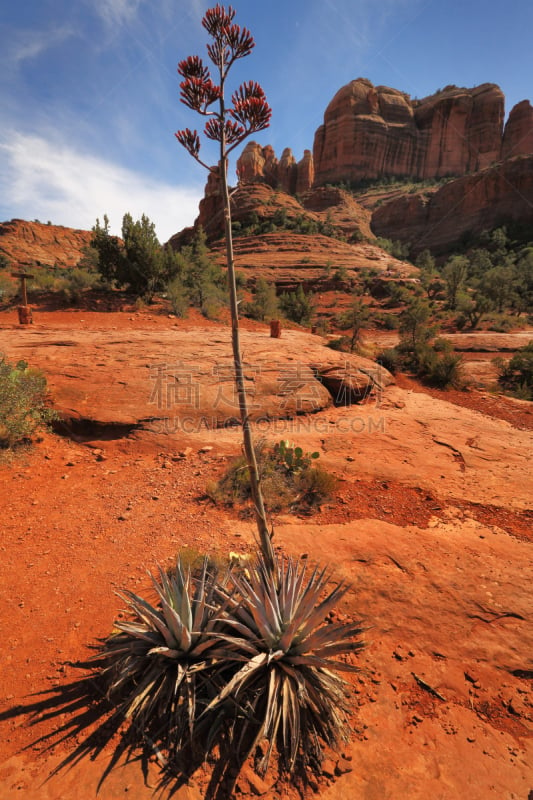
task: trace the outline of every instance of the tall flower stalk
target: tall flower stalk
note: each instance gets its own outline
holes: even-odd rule
[[[260,545],[265,561],[272,573],[276,569],[271,535],[266,516],[249,415],[240,342],[238,302],[235,273],[231,218],[231,208],[228,181],[228,158],[230,153],[250,135],[268,127],[272,113],[261,86],[253,81],[244,82],[231,96],[231,102],[226,104],[225,93],[228,74],[236,60],[249,56],[255,45],[254,39],[248,30],[234,23],[235,11],[232,7],[217,6],[206,11],[201,23],[212,40],[207,46],[208,55],[216,71],[218,83],[213,82],[209,69],[198,56],[190,56],[179,63],[178,72],[181,77],[181,101],[188,107],[206,118],[203,133],[206,138],[219,143],[219,162],[217,167],[208,166],[200,156],[200,136],[197,130],[183,129],[174,134],[178,140],[198,163],[218,176],[224,213],[225,241],[232,330],[232,346],[236,387],[243,433],[243,442],[250,478],[250,483]]]

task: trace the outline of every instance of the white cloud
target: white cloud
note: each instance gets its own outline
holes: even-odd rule
[[[45,52],[55,47],[76,33],[70,26],[63,26],[54,30],[23,30],[17,31],[3,49],[1,60],[3,69],[17,68],[26,61],[35,59]]]
[[[108,26],[114,26],[130,22],[136,17],[139,7],[144,0],[98,0],[94,1],[90,5]]]
[[[137,219],[144,213],[154,222],[159,239],[164,242],[172,235],[193,222],[198,212],[198,203],[202,193],[201,186],[181,187],[159,182],[93,155],[81,153],[63,144],[35,135],[13,132],[0,138],[0,162],[4,163],[0,171],[0,215],[45,221],[76,228],[89,229],[94,225],[96,218],[108,214],[113,232],[119,234],[123,215],[127,211]]]

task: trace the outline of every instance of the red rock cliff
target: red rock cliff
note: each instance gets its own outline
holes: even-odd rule
[[[500,158],[504,112],[504,95],[496,85],[486,84],[473,89],[449,87],[426,99],[411,101],[409,95],[388,87],[376,86],[366,79],[357,79],[340,89],[326,109],[323,125],[316,131],[313,151],[316,185],[329,182],[371,180],[386,176],[412,176],[420,179],[463,174],[485,168]]]
[[[524,100],[516,105],[511,111],[505,129],[502,147],[502,158],[504,159],[519,155],[533,154],[533,108],[528,100]]]
[[[411,243],[415,252],[427,248],[435,252],[445,252],[466,233],[476,233],[510,222],[533,225],[533,154],[510,159],[474,174],[451,181],[432,193],[407,194],[386,203],[374,211],[372,218],[372,229],[376,235]]]

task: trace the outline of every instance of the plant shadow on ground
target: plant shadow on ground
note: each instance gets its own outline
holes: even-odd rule
[[[93,653],[87,660],[68,664],[87,673],[83,677],[37,694],[28,704],[15,706],[0,716],[1,721],[26,715],[31,726],[58,720],[59,727],[33,741],[28,747],[44,746],[49,752],[62,743],[76,745],[50,773],[48,780],[85,759],[95,760],[99,755],[110,754],[97,788],[120,763],[140,761],[147,786],[150,763],[155,761],[160,769],[156,789],[170,798],[197,774],[206,800],[228,800],[247,760],[253,761],[253,772],[292,784],[302,795],[314,776],[318,776],[326,751],[349,738],[348,685],[337,673],[358,671],[351,659],[363,646],[359,621],[335,621],[330,614],[350,586],[342,582],[330,587],[331,572],[286,558],[276,559],[274,573],[261,555],[244,570],[226,572],[222,578],[206,559],[195,577],[178,559],[174,574],[161,571],[154,581],[156,604],[126,590],[119,595],[129,607],[126,617],[116,621],[112,633],[89,648]]]
[[[125,721],[113,717],[114,706],[105,698],[106,687],[98,676],[90,675],[33,695],[31,701],[24,705],[18,705],[0,714],[0,722],[26,717],[31,725],[68,718],[51,733],[35,738],[24,750],[29,750],[45,744],[45,751],[51,752],[58,745],[77,741],[76,747],[50,772],[46,782],[50,781],[61,772],[72,768],[85,759],[94,761],[105,752],[109,752],[109,760],[99,780],[97,789],[98,793],[114,768],[124,762],[129,763],[139,762],[145,785],[151,788],[162,797],[171,798],[206,764],[210,767],[208,782],[203,795],[206,800],[227,800],[231,797],[237,780],[251,752],[236,754],[224,731],[220,731],[215,741],[210,743],[211,755],[207,755],[206,741],[196,740],[193,746],[182,751],[180,758],[167,762],[157,745],[147,742],[142,733],[134,735],[120,731]],[[307,782],[306,772],[301,769],[292,778],[293,784],[305,786]],[[88,662],[65,662],[65,666],[76,669],[88,670],[93,666]],[[155,788],[149,764],[156,760],[160,769]]]

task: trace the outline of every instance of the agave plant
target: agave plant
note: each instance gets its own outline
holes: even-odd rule
[[[358,651],[363,645],[359,638],[362,631],[359,623],[333,623],[327,619],[328,613],[350,587],[339,582],[328,592],[327,585],[331,576],[325,569],[315,569],[309,575],[305,564],[290,559],[278,559],[274,574],[263,557],[245,574],[232,576],[240,598],[227,596],[231,611],[226,620],[226,631],[219,637],[226,643],[225,660],[237,667],[203,713],[222,716],[229,731],[230,747],[242,759],[265,739],[269,743],[257,765],[260,774],[266,773],[274,747],[278,751],[281,767],[292,772],[296,766],[317,768],[322,760],[322,745],[330,746],[347,737],[347,703],[346,682],[338,675],[339,670],[356,670],[353,665],[337,660],[337,656]]]
[[[213,635],[225,614],[224,607],[232,599],[229,592],[222,598],[215,573],[208,570],[207,559],[198,577],[192,578],[189,570],[185,570],[178,557],[175,573],[169,577],[160,567],[159,580],[152,578],[158,601],[155,606],[127,589],[118,595],[127,603],[130,619],[116,621],[114,632],[109,636],[97,657],[102,668],[101,676],[107,688],[107,697],[116,706],[113,716],[129,724],[129,730],[135,739],[148,741],[162,760],[159,747],[164,747],[170,759],[192,744],[197,733],[196,722],[212,696],[210,673],[220,651],[220,640]]]

